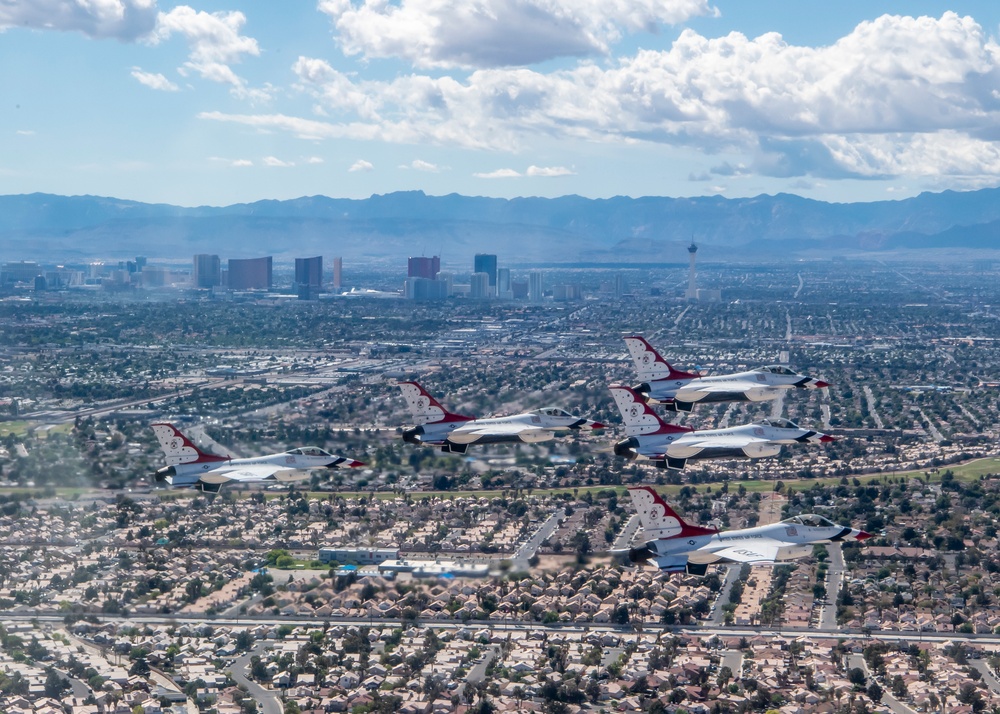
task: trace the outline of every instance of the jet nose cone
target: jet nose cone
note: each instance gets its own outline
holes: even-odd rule
[[[594,430],[602,430],[606,428],[605,424],[598,422],[595,421],[591,422],[591,429]]]
[[[823,443],[828,443],[837,441],[837,438],[824,433],[818,440]]]
[[[821,380],[817,380],[815,383],[815,388],[820,389],[826,388],[830,385],[826,382]]]
[[[367,465],[367,463],[361,461],[353,460],[351,464],[350,463],[350,468],[356,468],[363,467]]]
[[[857,541],[862,541],[867,539],[873,537],[870,533],[860,530],[855,537]]]

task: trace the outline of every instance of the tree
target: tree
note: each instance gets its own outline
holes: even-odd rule
[[[879,703],[883,695],[883,690],[876,682],[872,681],[867,688],[867,696],[875,703]]]
[[[848,675],[848,681],[857,688],[863,687],[867,679],[863,670],[857,666],[849,670]]]

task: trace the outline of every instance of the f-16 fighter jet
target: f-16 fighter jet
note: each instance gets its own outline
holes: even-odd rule
[[[627,438],[614,445],[614,454],[634,460],[650,460],[659,468],[683,469],[688,460],[715,458],[749,458],[753,459],[776,456],[784,444],[833,442],[834,437],[815,431],[801,428],[787,419],[773,418],[741,426],[712,430],[699,430],[665,423],[635,390],[624,386],[611,386],[610,390],[624,421]]]
[[[778,399],[782,390],[797,388],[820,389],[829,386],[826,382],[798,374],[786,367],[774,365],[757,368],[746,372],[724,375],[704,376],[691,372],[678,371],[672,366],[641,336],[624,337],[630,355],[636,367],[640,383],[633,388],[649,402],[663,404],[669,411],[690,411],[695,403],[746,401],[755,402]]]
[[[282,482],[306,479],[308,470],[323,468],[351,468],[363,466],[362,462],[334,455],[318,447],[301,447],[277,454],[247,458],[235,458],[205,453],[172,425],[167,423],[159,423],[151,425],[166,457],[167,465],[154,473],[155,482],[165,483],[174,488],[198,488],[210,492],[218,492],[223,485],[234,483],[252,483],[268,481]]]
[[[815,544],[843,541],[862,541],[872,536],[865,531],[835,524],[820,515],[797,515],[774,524],[721,532],[715,529],[687,524],[654,489],[648,486],[629,488],[632,502],[638,514],[646,541],[645,545],[627,550],[628,559],[634,563],[652,563],[664,571],[703,575],[710,563],[731,562],[773,565],[810,555]]]
[[[533,443],[553,440],[559,432],[602,430],[605,425],[572,415],[560,408],[548,407],[525,413],[510,416],[480,419],[475,417],[448,412],[442,405],[416,382],[400,382],[399,386],[417,425],[403,430],[403,439],[408,443],[439,446],[444,452],[465,453],[470,444],[514,443],[518,442]]]

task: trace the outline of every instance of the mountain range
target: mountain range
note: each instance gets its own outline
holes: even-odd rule
[[[803,257],[913,254],[929,251],[940,258],[950,253],[968,256],[970,251],[1000,251],[1000,188],[963,192],[924,193],[904,200],[860,203],[828,203],[785,194],[730,199],[719,196],[687,198],[659,197],[592,199],[576,196],[507,199],[401,192],[360,199],[343,199],[315,196],[282,201],[266,200],[223,207],[181,207],[100,197],[36,194],[0,196],[0,260],[61,260],[120,259],[142,254],[152,259],[186,259],[197,253],[216,253],[224,259],[273,255],[279,261],[312,255],[394,260],[405,255],[440,255],[447,261],[467,260],[476,252],[498,253],[511,265],[539,262],[686,262],[686,246],[693,241],[699,245],[699,260],[719,261],[792,256]]]

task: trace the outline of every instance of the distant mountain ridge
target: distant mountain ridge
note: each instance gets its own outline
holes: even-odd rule
[[[123,258],[142,254],[154,259],[185,258],[196,253],[215,253],[225,258],[274,255],[279,261],[312,255],[397,259],[404,255],[439,254],[450,260],[466,259],[478,251],[502,254],[508,264],[539,262],[684,262],[687,255],[679,249],[694,240],[700,246],[699,259],[723,261],[730,258],[764,257],[778,249],[782,255],[847,254],[938,249],[1000,250],[1000,188],[963,192],[924,193],[910,199],[864,203],[827,203],[788,194],[731,199],[718,196],[685,198],[658,197],[594,199],[579,197],[498,199],[457,195],[429,196],[420,191],[375,195],[367,199],[340,199],[317,196],[214,207],[189,208],[100,197],[36,194],[0,196],[0,260]]]

